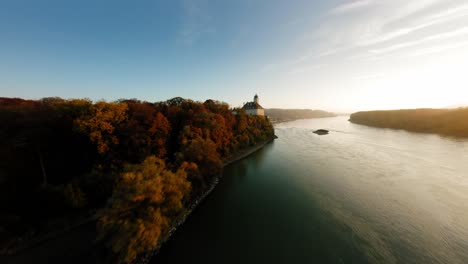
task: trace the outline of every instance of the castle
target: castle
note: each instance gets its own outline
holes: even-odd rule
[[[264,116],[264,109],[259,103],[259,98],[257,94],[254,97],[254,98],[253,102],[248,102],[244,104],[243,108],[247,114],[252,115]]]

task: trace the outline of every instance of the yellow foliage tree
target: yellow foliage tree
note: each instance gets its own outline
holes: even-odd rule
[[[115,126],[119,124],[127,119],[127,112],[128,106],[124,103],[110,103],[102,101],[93,104],[90,108],[90,113],[83,115],[75,121],[77,125],[78,129],[88,134],[91,142],[97,145],[98,153],[103,154],[107,152],[112,144],[118,144],[118,139],[114,134]]]
[[[139,254],[153,249],[171,225],[171,221],[182,211],[184,198],[190,193],[190,183],[186,180],[187,175],[185,171],[186,163],[176,173],[166,169],[164,161],[151,155],[142,164],[126,166],[116,187],[111,198],[109,199],[107,207],[98,212],[100,218],[97,225],[98,233],[97,240],[101,242],[116,258],[115,262],[128,263],[134,260]]]

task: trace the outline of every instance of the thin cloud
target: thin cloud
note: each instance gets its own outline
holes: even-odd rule
[[[197,0],[185,0],[183,3],[184,19],[182,28],[179,33],[181,39],[183,43],[190,46],[202,37],[202,35],[215,32],[215,30],[210,23],[211,19],[209,15],[203,7],[203,1]]]
[[[292,65],[297,64],[304,62],[308,60],[316,59],[324,57],[333,55],[339,52],[341,50],[337,49],[329,49],[327,50],[321,50],[319,51],[315,50],[306,54],[301,56],[294,61],[288,64]]]
[[[293,75],[309,72],[316,71],[324,67],[324,64],[318,64],[314,65],[301,67],[295,67],[291,69],[286,74]]]
[[[464,4],[466,5],[461,5],[444,11],[437,14],[432,15],[431,18],[440,18],[450,16],[461,12],[468,11],[468,4]]]
[[[422,29],[441,24],[454,20],[468,16],[468,5],[464,5],[446,11],[431,15],[427,20],[422,22],[418,25],[411,27],[407,27],[395,30],[394,31],[375,38],[364,42],[359,45],[365,46],[372,45],[392,40],[400,37],[405,36]]]
[[[413,41],[405,42],[397,44],[387,47],[379,49],[370,50],[371,53],[378,54],[388,53],[391,52],[405,48],[411,47],[423,44],[427,42],[438,40],[443,40],[461,36],[468,35],[468,27],[464,27],[448,32],[446,32],[433,35],[417,40]]]
[[[300,66],[300,65],[312,60],[336,54],[340,50],[337,49],[323,50],[318,51],[316,50],[312,51],[293,60],[288,61],[281,63],[275,63],[265,64],[260,70],[261,73],[270,72],[274,70],[284,70],[291,74],[295,74],[303,72],[309,69],[315,69],[320,67],[324,65],[320,64],[317,64],[313,66]]]
[[[350,3],[346,3],[338,6],[334,8],[330,11],[330,13],[335,14],[342,14],[354,11],[362,8],[368,6],[373,3],[373,0],[358,0],[360,1],[355,1]]]
[[[429,27],[427,20],[415,25],[394,29],[393,25],[397,24],[409,19],[415,22],[424,18],[427,13],[437,5],[441,4],[443,0],[414,0],[410,1],[404,0],[380,1],[362,0],[344,4],[332,9],[331,13],[349,12],[361,9],[366,9],[367,11],[358,16],[349,16],[339,19],[335,16],[326,16],[319,28],[311,35],[315,37],[314,41],[319,41],[329,43],[329,46],[341,46],[349,48],[359,46],[367,46],[391,40],[400,37],[408,35],[424,27]],[[435,17],[428,19],[434,24],[440,21],[433,22],[433,20],[442,19]]]
[[[415,57],[419,56],[423,56],[431,54],[438,53],[467,46],[468,46],[468,41],[458,42],[460,43],[441,45],[428,48],[424,48],[410,53],[408,56]]]
[[[395,57],[394,52],[401,51],[410,53],[414,52],[422,55],[423,51],[416,52],[418,50],[435,44],[442,45],[449,45],[464,40],[458,37],[468,35],[465,28],[459,28],[466,25],[468,14],[468,5],[462,1],[448,3],[443,0],[415,0],[409,1],[405,0],[377,1],[356,1],[338,6],[332,9],[336,12],[351,12],[362,8],[367,10],[368,12],[357,15],[343,17],[333,16],[325,16],[316,31],[307,34],[314,37],[306,40],[312,42],[314,46],[328,47],[329,50],[338,50],[342,54],[341,61],[351,61],[362,60],[366,62],[373,62]],[[305,52],[296,61],[305,65],[308,61],[313,62],[319,52],[312,48],[312,52]],[[431,50],[424,50],[425,53],[436,52],[435,48]]]

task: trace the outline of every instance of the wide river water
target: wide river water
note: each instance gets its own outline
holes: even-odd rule
[[[211,195],[206,199],[151,262],[158,263],[324,263],[468,263],[468,141],[428,134],[420,134],[397,130],[373,128],[349,123],[346,116],[342,117],[302,120],[277,124],[275,128],[278,139],[252,155],[225,168],[222,179]],[[319,136],[311,132],[320,128],[330,129],[330,135]]]

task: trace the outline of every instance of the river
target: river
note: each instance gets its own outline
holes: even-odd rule
[[[226,167],[221,181],[214,191],[197,209],[151,262],[156,263],[390,263],[468,263],[468,140],[443,137],[437,135],[412,133],[400,130],[373,128],[350,123],[345,116],[331,118],[300,120],[277,124],[275,128],[278,139],[247,158]],[[311,133],[318,128],[330,129],[330,135],[321,136]]]

